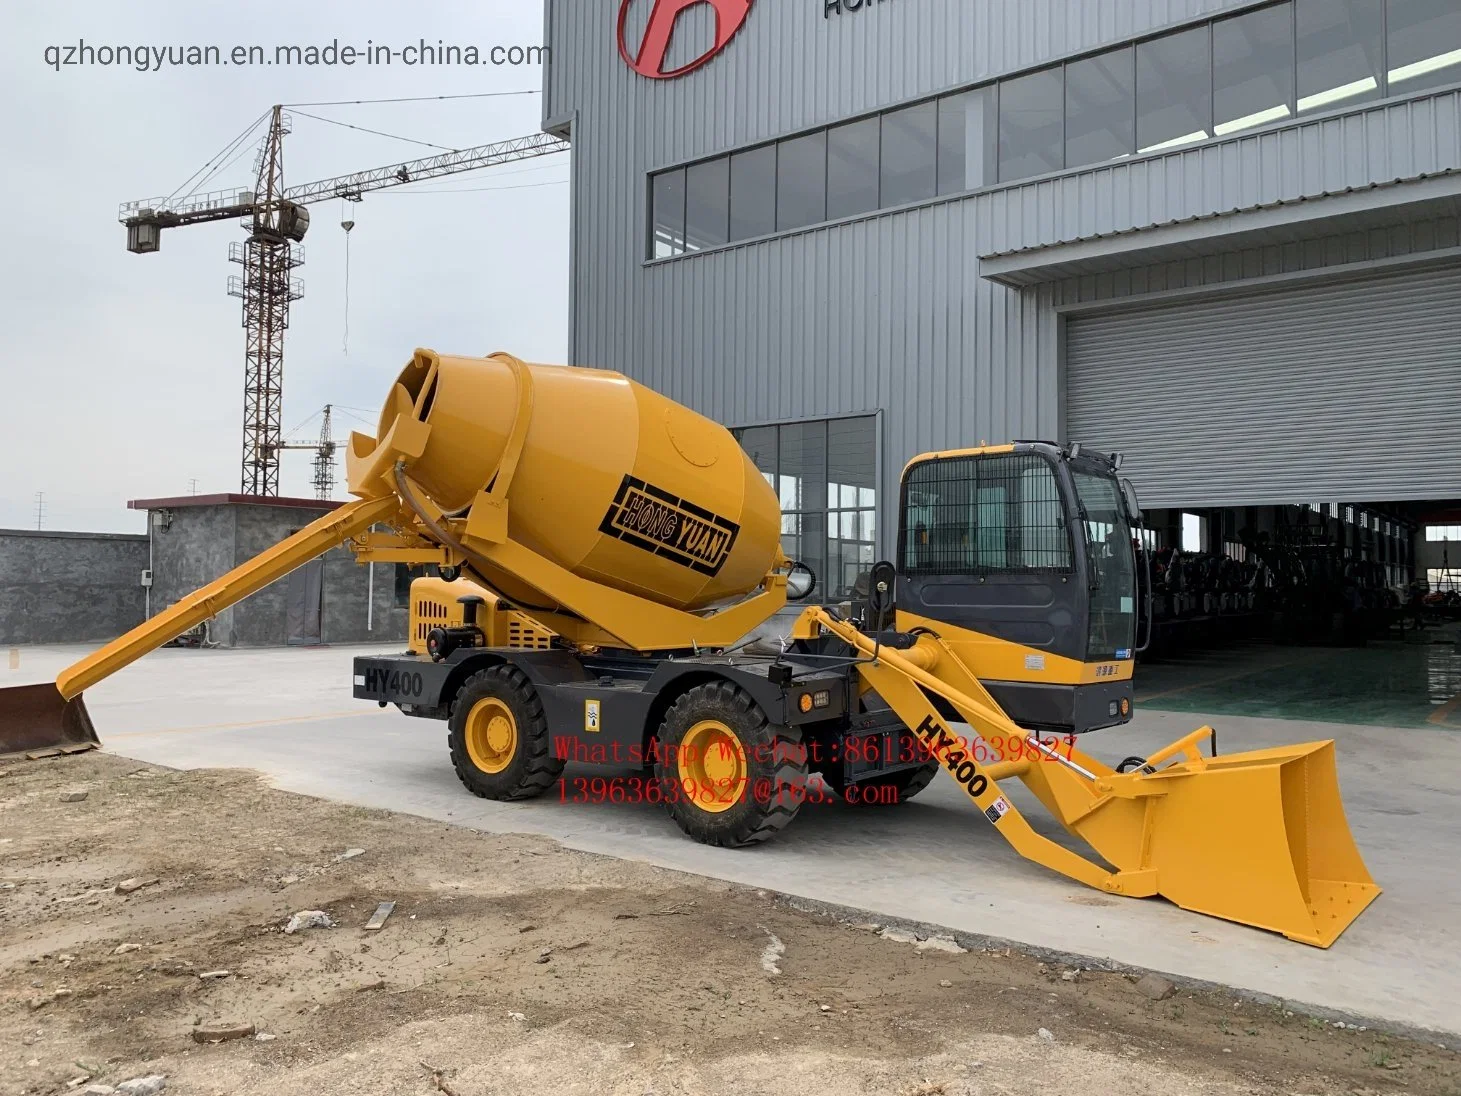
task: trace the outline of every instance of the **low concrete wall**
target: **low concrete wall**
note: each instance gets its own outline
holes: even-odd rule
[[[326,505],[317,509],[293,500],[275,506],[266,500],[197,504],[192,500],[160,508],[166,517],[154,527],[155,613],[271,547],[334,508]],[[323,554],[321,637],[322,643],[406,642],[407,610],[395,604],[393,565],[375,566],[374,609],[369,609],[370,568],[356,563],[350,551],[340,548]],[[219,614],[210,627],[213,640],[223,645],[247,647],[282,646],[289,642],[287,611],[290,578],[284,578]]]
[[[145,615],[145,592],[139,580],[148,563],[148,538],[144,535],[12,530],[0,530],[0,644],[68,643],[110,639],[142,622]]]

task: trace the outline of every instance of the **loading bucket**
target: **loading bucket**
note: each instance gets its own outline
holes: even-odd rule
[[[0,689],[0,758],[52,756],[59,753],[74,753],[100,747],[100,743],[80,694],[69,701],[64,698],[53,682]]]
[[[1186,909],[1278,932],[1293,940],[1328,948],[1379,893],[1354,843],[1340,798],[1332,740],[1210,758],[1174,765],[1140,779],[1158,793],[1150,802],[1148,865],[1155,868],[1158,893]]]

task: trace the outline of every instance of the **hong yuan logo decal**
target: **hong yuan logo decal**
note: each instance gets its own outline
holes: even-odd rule
[[[630,7],[637,0],[622,0],[617,31],[619,50],[625,63],[638,74],[651,79],[670,79],[685,75],[705,65],[725,48],[747,20],[754,0],[655,0],[643,36],[636,44],[628,40],[627,25]],[[666,69],[674,33],[681,16],[689,10],[704,5],[712,9],[715,21],[714,38],[708,49],[697,57],[675,68]]]

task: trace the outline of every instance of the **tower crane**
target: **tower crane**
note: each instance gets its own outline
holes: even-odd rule
[[[326,404],[321,413],[321,428],[318,441],[313,443],[300,443],[282,442],[277,446],[277,450],[301,450],[314,452],[312,482],[316,499],[329,500],[333,498],[335,483],[335,472],[334,463],[335,455],[341,443],[333,438],[332,423],[333,404]]]
[[[335,198],[356,202],[374,191],[562,152],[571,148],[568,141],[549,133],[539,133],[286,188],[283,138],[291,132],[290,118],[281,105],[274,105],[256,163],[254,190],[230,190],[127,202],[120,205],[119,220],[127,229],[127,250],[139,255],[159,251],[161,230],[240,218],[248,237],[230,244],[229,259],[243,268],[228,280],[228,293],[241,298],[245,334],[245,371],[241,492],[257,496],[278,495],[284,343],[291,303],[303,296],[304,286],[292,273],[305,262],[301,243],[309,227],[309,204]],[[316,490],[320,490],[321,466],[317,457]],[[326,472],[333,486],[332,453]]]

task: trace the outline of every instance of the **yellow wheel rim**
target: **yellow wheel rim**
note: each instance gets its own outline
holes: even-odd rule
[[[728,810],[740,801],[746,789],[748,767],[744,747],[735,732],[720,720],[699,721],[686,733],[677,753],[677,768],[680,781],[679,796],[708,813],[718,814]]]
[[[509,706],[502,700],[490,697],[477,701],[468,714],[465,725],[465,742],[468,755],[474,766],[483,772],[496,774],[503,771],[511,762],[517,750],[518,734],[515,720]]]

